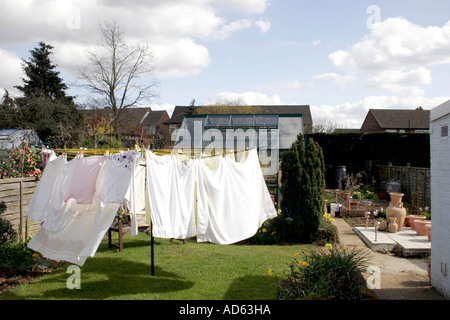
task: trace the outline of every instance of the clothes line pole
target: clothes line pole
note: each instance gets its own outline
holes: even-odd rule
[[[153,229],[152,222],[150,223],[150,227],[151,245],[151,275],[153,276],[155,275],[154,266],[154,239],[152,229]]]

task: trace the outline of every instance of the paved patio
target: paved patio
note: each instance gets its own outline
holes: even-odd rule
[[[386,231],[378,231],[376,235],[376,241],[375,238],[375,227],[354,227],[354,231],[368,247],[374,251],[383,252],[395,251],[404,256],[425,255],[429,255],[431,251],[431,242],[427,236],[419,236],[414,229],[405,226],[402,230],[395,233],[391,233]]]

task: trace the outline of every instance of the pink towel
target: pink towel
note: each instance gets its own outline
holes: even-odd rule
[[[78,160],[77,166],[69,184],[68,189],[64,197],[64,202],[72,198],[76,199],[78,204],[87,204],[92,203],[96,190],[96,184],[98,175],[101,168],[106,158],[101,156],[98,157],[85,157]]]

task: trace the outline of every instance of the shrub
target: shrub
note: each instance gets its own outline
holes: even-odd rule
[[[40,177],[42,173],[42,154],[40,150],[34,148],[29,146],[26,140],[24,140],[21,147],[16,149],[9,150],[2,152],[1,169],[1,179],[9,178],[30,177]]]
[[[355,249],[351,251],[327,243],[325,250],[317,250],[305,256],[301,259],[296,257],[293,262],[289,265],[289,270],[286,275],[287,279],[278,282],[278,299],[283,300],[292,300],[296,299],[313,300],[361,300],[365,298],[364,289],[361,273],[366,260],[365,255]]]
[[[0,245],[0,270],[11,270],[26,271],[32,268],[34,264],[33,256],[34,252],[28,248],[26,242],[8,241]]]
[[[277,233],[276,229],[273,223],[272,222],[273,218],[272,220],[266,220],[258,230],[256,234],[249,240],[250,243],[257,244],[266,245],[279,244],[279,237],[280,237],[279,233]]]
[[[313,238],[314,244],[323,246],[327,243],[337,243],[339,240],[338,231],[336,226],[332,224],[332,222],[328,216],[328,213],[326,217],[324,214],[324,218],[320,220],[319,227],[316,233]]]

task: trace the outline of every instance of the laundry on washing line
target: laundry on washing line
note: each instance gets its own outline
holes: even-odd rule
[[[219,155],[214,157],[202,157],[194,159],[172,155],[158,155],[149,149],[141,153],[135,150],[105,156],[77,157],[69,161],[62,156],[49,161],[26,212],[32,220],[43,223],[41,227],[28,244],[30,248],[51,259],[68,261],[82,266],[87,258],[94,255],[104,235],[112,224],[120,205],[126,205],[130,209],[131,219],[131,234],[135,236],[138,232],[136,212],[144,211],[150,214],[153,237],[184,239],[196,236],[198,242],[210,242],[218,244],[232,244],[252,237],[265,221],[276,216],[276,211],[263,177],[256,149],[246,152],[238,161],[233,157]]]
[[[36,222],[42,222],[42,226],[28,243],[28,247],[40,253],[45,257],[56,260],[64,260],[82,266],[87,258],[94,255],[104,235],[111,225],[121,204],[125,202],[135,202],[133,193],[136,163],[140,163],[141,157],[135,150],[107,156],[85,157],[76,157],[68,162],[63,155],[48,163],[29,205],[26,210],[27,215]],[[136,217],[131,213],[132,221]],[[138,232],[132,232],[135,236]]]

